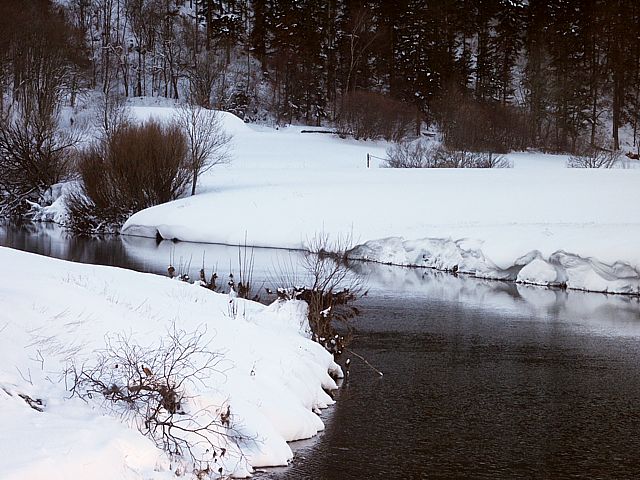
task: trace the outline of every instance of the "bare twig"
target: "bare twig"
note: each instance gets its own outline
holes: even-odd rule
[[[372,365],[362,356],[350,349],[344,349],[348,352],[352,354],[361,360],[370,368],[374,371],[380,376],[383,376],[383,372],[377,369]]]
[[[120,415],[134,422],[142,433],[153,440],[158,446],[172,455],[189,459],[200,468],[223,455],[229,442],[237,444],[241,440],[246,440],[234,429],[230,404],[217,408],[212,407],[191,411],[189,391],[197,384],[203,384],[214,375],[222,373],[221,364],[223,356],[208,349],[206,339],[206,327],[189,333],[174,326],[156,347],[144,347],[135,343],[130,336],[114,335],[106,337],[106,347],[98,353],[97,361],[91,365],[72,366],[68,373],[72,376],[71,393],[85,400],[101,399],[103,404]]]

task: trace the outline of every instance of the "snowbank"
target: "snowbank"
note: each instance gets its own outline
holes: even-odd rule
[[[579,290],[640,295],[640,274],[637,261],[633,263],[618,261],[608,264],[593,258],[585,257],[559,250],[545,256],[538,250],[533,250],[511,262],[505,263],[506,267],[501,267],[497,265],[483,253],[482,242],[433,238],[410,241],[405,241],[401,238],[394,237],[385,239],[367,242],[354,248],[349,254],[351,259],[364,260],[393,265],[423,267],[468,274],[481,278],[515,281],[519,283],[549,286],[559,286]],[[614,241],[609,243],[620,247],[618,251],[623,251],[627,246]],[[628,246],[629,257],[634,255],[633,246]],[[506,237],[499,240],[505,242],[509,240],[508,231]]]
[[[306,338],[305,304],[297,302],[275,303],[268,307],[235,299],[235,316],[230,308],[230,297],[167,278],[115,268],[76,264],[0,247],[0,262],[8,273],[0,281],[0,422],[2,429],[0,448],[0,479],[46,479],[92,478],[152,479],[172,478],[176,466],[148,439],[120,419],[103,415],[104,411],[69,395],[63,373],[72,360],[77,364],[94,359],[96,349],[104,348],[106,333],[122,332],[141,345],[155,345],[173,324],[187,332],[207,327],[208,348],[224,355],[222,370],[190,392],[195,397],[190,401],[202,407],[230,406],[233,427],[247,439],[241,452],[232,444],[226,445],[227,455],[219,463],[226,472],[241,476],[249,474],[252,466],[284,465],[293,457],[287,441],[311,437],[324,427],[316,412],[334,402],[324,389],[335,389],[336,385],[330,374],[341,375],[339,367],[322,347]],[[43,413],[32,409],[19,395],[42,399],[45,405]]]
[[[566,156],[523,153],[508,155],[515,168],[484,170],[462,169],[379,169],[380,160],[373,159],[373,168],[366,169],[366,154],[384,157],[385,144],[341,139],[335,136],[301,133],[301,126],[275,130],[248,128],[235,134],[234,162],[205,174],[198,195],[137,212],[124,225],[123,234],[191,241],[242,245],[246,239],[255,246],[293,248],[302,248],[320,231],[336,237],[349,237],[362,246],[351,253],[354,257],[387,263],[459,270],[483,277],[514,280],[523,282],[620,293],[638,293],[640,265],[640,188],[640,168],[624,168],[607,170],[566,168]]]
[[[146,121],[152,119],[163,122],[171,121],[176,118],[176,109],[171,107],[145,106],[127,105],[128,112],[133,119],[140,121]],[[212,115],[216,113],[219,117],[221,125],[227,133],[236,134],[249,131],[251,129],[238,117],[228,112],[204,110]]]

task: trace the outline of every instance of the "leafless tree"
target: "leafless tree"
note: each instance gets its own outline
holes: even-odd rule
[[[188,156],[187,163],[191,172],[191,178],[192,182],[191,195],[195,194],[198,179],[201,175],[216,165],[229,162],[232,137],[224,130],[220,112],[206,109],[200,106],[192,104],[184,104],[177,109],[177,120],[184,132],[188,143]]]
[[[113,85],[108,85],[100,95],[97,103],[96,116],[96,122],[99,129],[104,137],[108,138],[121,127],[129,123],[129,111],[126,105],[126,101],[125,97],[117,92],[117,88]]]
[[[1,53],[0,58],[1,93],[0,114],[0,214],[23,214],[26,210],[26,200],[40,202],[47,189],[67,176],[74,146],[79,139],[76,131],[61,129],[59,124],[61,103],[69,93],[73,97],[83,65],[79,48],[80,41],[67,19],[64,9],[49,2],[28,2],[21,8],[8,12],[6,2],[0,8],[3,17],[0,38]]]
[[[194,56],[193,63],[187,71],[187,75],[189,82],[189,90],[191,102],[205,108],[212,108],[212,94],[214,87],[220,76],[223,69],[220,60],[213,51],[203,52]]]
[[[346,35],[348,38],[347,73],[345,85],[347,92],[355,92],[357,84],[355,77],[359,66],[365,59],[371,46],[378,37],[378,33],[372,30],[373,18],[373,14],[365,8],[361,8],[353,16]]]

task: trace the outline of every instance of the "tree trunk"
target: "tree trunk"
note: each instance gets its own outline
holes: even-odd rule
[[[193,181],[192,185],[191,194],[192,196],[195,195],[196,191],[197,182],[198,174],[197,169],[194,169],[193,174]]]

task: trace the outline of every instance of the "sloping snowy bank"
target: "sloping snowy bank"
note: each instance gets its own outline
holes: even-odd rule
[[[362,246],[352,251],[352,257],[387,263],[454,269],[488,278],[498,278],[545,285],[565,285],[571,288],[637,294],[640,282],[640,169],[567,169],[565,156],[520,153],[508,155],[515,168],[486,170],[462,169],[404,169],[366,168],[366,152],[384,157],[384,144],[340,139],[329,135],[300,134],[300,128],[257,131],[232,121],[228,122],[234,134],[234,162],[228,166],[213,169],[203,179],[198,195],[141,211],[130,218],[122,229],[124,234],[213,243],[244,244],[245,236],[253,246],[302,248],[320,231],[335,237],[349,237]],[[137,115],[150,115],[148,108]]]
[[[120,269],[71,263],[0,247],[0,262],[5,270],[0,285],[0,479],[151,479],[172,478],[176,467],[154,444],[120,418],[106,415],[99,402],[87,403],[68,394],[69,379],[61,373],[72,363],[91,362],[97,350],[105,347],[106,334],[122,333],[139,345],[155,345],[174,326],[189,332],[205,329],[207,348],[223,355],[218,373],[191,387],[189,403],[200,407],[230,409],[232,427],[244,437],[241,453],[233,443],[225,444],[226,455],[215,463],[225,472],[242,476],[251,472],[251,466],[284,465],[293,456],[286,442],[315,435],[324,426],[315,412],[334,402],[324,390],[337,388],[332,376],[342,374],[330,355],[317,344],[304,337],[306,304],[298,302],[276,303],[266,307],[256,303],[235,300],[230,309],[230,297],[167,278]],[[44,412],[33,410],[20,395],[44,400]]]
[[[212,243],[243,244],[247,238],[250,244],[267,247],[302,248],[321,231],[335,238],[349,237],[360,246],[352,252],[352,257],[387,263],[460,270],[480,277],[505,279],[544,285],[565,285],[570,288],[621,293],[638,293],[640,282],[640,175],[639,162],[625,160],[624,169],[566,169],[566,156],[520,153],[508,155],[515,168],[485,170],[463,169],[379,169],[380,160],[373,158],[372,168],[366,169],[367,153],[384,158],[385,142],[359,142],[334,136],[302,133],[303,127],[290,127],[279,130],[247,126],[228,113],[223,118],[224,127],[234,134],[232,164],[212,169],[203,176],[197,195],[135,213],[124,225],[123,234]],[[131,114],[139,118],[171,118],[171,108],[134,107]]]

